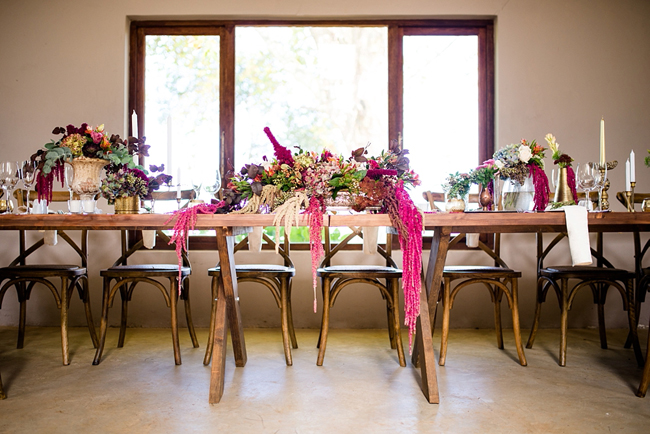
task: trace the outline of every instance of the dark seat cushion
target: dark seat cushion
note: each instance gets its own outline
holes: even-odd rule
[[[552,278],[572,278],[586,280],[597,280],[601,279],[612,280],[624,280],[635,277],[634,275],[626,270],[622,269],[601,267],[587,266],[554,266],[541,269],[539,275]]]
[[[64,264],[34,264],[32,265],[16,266],[0,268],[0,276],[5,277],[42,277],[40,278],[51,276],[77,276],[86,274],[86,268],[78,265]]]
[[[506,268],[491,266],[466,266],[462,265],[460,266],[445,266],[443,272],[443,277],[448,277],[453,279],[462,278],[504,278],[508,277],[513,278],[521,278],[521,272]]]
[[[286,277],[289,276],[293,277],[295,274],[295,268],[282,265],[268,264],[243,264],[235,266],[237,275],[243,277],[248,274],[258,274],[263,273],[266,275],[282,276]],[[211,276],[219,275],[221,271],[220,267],[218,266],[208,269],[208,274]]]
[[[402,270],[393,267],[374,265],[338,265],[319,268],[317,271],[317,275],[323,277],[327,276],[332,277],[362,277],[385,278],[400,278],[402,275]]]
[[[116,266],[106,269],[100,271],[100,275],[104,277],[136,277],[140,276],[155,277],[172,277],[179,274],[179,269],[177,264],[139,264],[135,265],[128,265]],[[181,275],[186,276],[191,274],[191,267],[181,267]]]

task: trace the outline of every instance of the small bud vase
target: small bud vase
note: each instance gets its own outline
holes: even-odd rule
[[[466,208],[466,202],[465,198],[451,197],[447,197],[446,202],[446,211],[452,213],[464,212]]]

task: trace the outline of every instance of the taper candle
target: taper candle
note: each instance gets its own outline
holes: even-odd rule
[[[605,129],[604,118],[601,118],[600,129],[600,164],[602,165],[606,164],[605,145]]]
[[[631,191],[630,176],[630,159],[626,160],[625,171],[626,169],[625,180],[625,191]]]
[[[635,155],[633,150],[631,150],[630,155],[630,182],[635,182]]]

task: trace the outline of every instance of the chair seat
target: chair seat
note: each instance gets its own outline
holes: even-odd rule
[[[179,274],[179,268],[177,264],[138,264],[136,265],[125,265],[112,267],[100,271],[100,275],[103,277],[138,277],[144,275],[151,277],[173,277]],[[187,276],[191,274],[191,267],[181,267],[181,276]]]
[[[521,272],[506,268],[491,266],[444,266],[443,277],[447,277],[453,279],[474,277],[475,278],[521,278]]]
[[[50,265],[46,264],[35,264],[33,265],[29,265],[5,267],[0,268],[0,276],[23,277],[41,277],[64,276],[70,276],[74,277],[86,274],[86,268],[78,265],[62,264],[54,264]]]
[[[353,265],[351,266],[341,265],[319,268],[317,271],[317,275],[321,277],[326,276],[333,278],[343,277],[347,278],[360,277],[390,278],[400,278],[403,270],[387,266],[373,265]]]
[[[552,267],[544,268],[539,271],[540,276],[555,278],[571,278],[587,280],[624,280],[635,277],[632,273],[624,269],[585,266],[554,266]]]
[[[291,277],[295,276],[295,268],[282,265],[266,264],[243,264],[239,265],[236,265],[236,272],[239,277],[252,277],[246,275],[255,275],[263,272],[265,277]],[[208,269],[208,276],[215,276],[220,274],[221,270],[219,266]]]

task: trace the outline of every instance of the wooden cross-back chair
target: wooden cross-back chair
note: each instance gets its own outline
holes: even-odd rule
[[[442,289],[439,293],[439,300],[442,304],[443,311],[441,343],[439,361],[441,366],[446,363],[450,321],[450,313],[457,295],[461,289],[472,285],[481,284],[487,289],[494,305],[495,327],[498,349],[504,349],[501,316],[501,304],[504,294],[511,310],[515,343],[519,361],[524,367],[527,363],[521,339],[518,300],[518,280],[521,276],[521,272],[510,269],[500,256],[501,239],[500,234],[480,234],[477,247],[465,247],[468,234],[464,233],[458,233],[451,239],[448,249],[474,250],[486,254],[493,260],[493,266],[473,265],[446,265],[443,270],[443,282]],[[444,208],[445,193],[426,191],[422,195],[429,203],[432,210]],[[478,202],[478,194],[470,194],[468,200],[472,202]],[[432,334],[435,323],[435,318],[432,325]]]
[[[486,254],[494,261],[494,265],[490,266],[478,265],[446,265],[443,270],[443,287],[440,293],[440,299],[443,309],[441,345],[439,359],[439,365],[443,366],[446,361],[451,308],[460,290],[471,285],[481,284],[487,289],[494,304],[495,327],[498,349],[504,349],[501,316],[501,303],[504,295],[511,310],[514,338],[519,361],[522,366],[527,366],[520,330],[518,299],[518,280],[521,276],[521,272],[510,269],[500,256],[500,234],[489,234],[493,239],[493,249],[481,240],[477,241],[479,246],[473,249]],[[459,233],[450,242],[449,249],[466,240],[467,233]]]
[[[335,255],[340,252],[356,237],[363,237],[362,229],[357,227],[349,228],[353,231],[333,248],[331,248],[329,227],[324,227],[324,243],[325,255],[316,274],[321,278],[323,299],[323,309],[320,335],[318,343],[319,351],[317,361],[317,366],[322,366],[326,349],[327,339],[329,330],[330,310],[333,306],[340,291],[349,285],[362,283],[372,285],[379,289],[382,296],[386,302],[389,337],[391,348],[397,350],[398,358],[400,366],[406,366],[400,329],[399,288],[399,281],[402,276],[402,270],[398,268],[392,257],[391,240],[392,235],[387,235],[386,249],[377,245],[377,251],[384,259],[385,265],[332,265],[332,260]]]
[[[278,246],[278,253],[282,259],[282,264],[261,264],[257,263],[249,264],[236,264],[235,269],[238,282],[254,282],[266,286],[270,291],[281,313],[281,327],[286,366],[292,366],[292,357],[291,348],[298,348],[293,322],[291,303],[291,295],[292,279],[295,275],[295,268],[290,256],[290,244],[289,237],[285,234],[283,242]],[[214,341],[214,325],[217,309],[217,302],[218,286],[221,282],[221,269],[219,265],[209,269],[208,274],[212,279],[212,306],[208,342],[203,364],[208,365],[212,356]],[[234,253],[243,250],[250,250],[250,235],[246,235],[234,248]],[[276,249],[276,242],[263,232],[261,241],[272,249]]]
[[[542,303],[546,301],[548,290],[553,289],[557,297],[561,313],[561,332],[558,364],[562,366],[566,365],[568,314],[578,291],[584,288],[589,288],[598,311],[598,319],[601,348],[606,349],[607,343],[604,313],[604,306],[609,288],[614,287],[620,294],[623,304],[623,309],[628,311],[628,320],[634,317],[634,304],[629,302],[634,298],[634,283],[635,273],[622,269],[617,268],[605,258],[603,244],[603,233],[597,233],[597,249],[591,248],[591,253],[596,262],[596,266],[572,266],[568,265],[554,266],[545,266],[545,260],[549,254],[564,238],[568,238],[566,233],[560,233],[545,247],[543,240],[543,233],[539,232],[537,236],[537,285],[536,306],[534,320],[526,348],[532,348],[539,325]],[[637,359],[640,365],[644,362],[636,335],[634,332],[632,341]]]
[[[650,267],[645,267],[643,261],[646,254],[650,249],[650,238],[642,245],[639,232],[634,232],[635,258],[635,276],[636,280],[635,297],[635,302],[636,320],[639,320],[642,303],[645,301],[647,292],[650,288]],[[646,348],[645,365],[639,387],[636,393],[637,396],[642,397],[646,395],[650,382],[650,345],[650,332],[649,334]],[[650,193],[643,193],[635,192],[632,206],[643,203],[645,199],[650,199]],[[617,192],[616,197],[623,206],[627,206],[626,197],[624,192]],[[633,337],[629,336],[626,342],[626,348],[632,344]]]
[[[129,264],[128,261],[136,252],[144,250],[144,240],[140,239],[130,246],[128,231],[122,230],[121,235],[122,254],[109,269],[100,270],[100,274],[103,278],[103,296],[99,343],[93,362],[94,366],[100,363],[104,347],[108,325],[108,312],[118,291],[122,301],[120,332],[117,346],[121,348],[124,344],[127,325],[128,303],[132,298],[133,292],[137,285],[144,283],[155,287],[160,291],[171,311],[171,322],[172,340],[175,363],[180,366],[181,362],[180,346],[178,331],[177,306],[179,297],[184,301],[185,313],[188,329],[194,349],[199,346],[195,332],[191,314],[190,297],[190,282],[191,266],[186,252],[182,252],[182,266],[179,273],[179,263],[151,264]],[[154,200],[176,200],[176,195],[169,192],[153,192]],[[170,239],[162,230],[155,230],[156,243],[169,243]],[[180,193],[183,200],[192,199],[194,191],[190,190],[185,190]],[[166,279],[167,285],[160,283]]]
[[[76,288],[80,298],[84,304],[87,324],[94,347],[97,347],[98,343],[92,316],[87,270],[88,258],[88,230],[80,230],[81,238],[79,243],[75,242],[65,231],[57,230],[57,240],[62,240],[78,255],[79,264],[28,264],[28,257],[36,252],[45,253],[45,236],[41,237],[28,248],[27,243],[27,231],[21,230],[19,234],[19,255],[6,267],[0,268],[0,308],[5,294],[11,286],[16,289],[20,306],[20,311],[17,348],[23,348],[25,336],[26,316],[26,303],[30,298],[32,291],[37,284],[43,285],[50,290],[60,311],[60,320],[63,364],[69,366],[68,319],[68,312],[72,294]],[[66,192],[53,192],[52,202],[66,202],[70,195]],[[60,282],[58,286],[51,280],[56,280]]]

